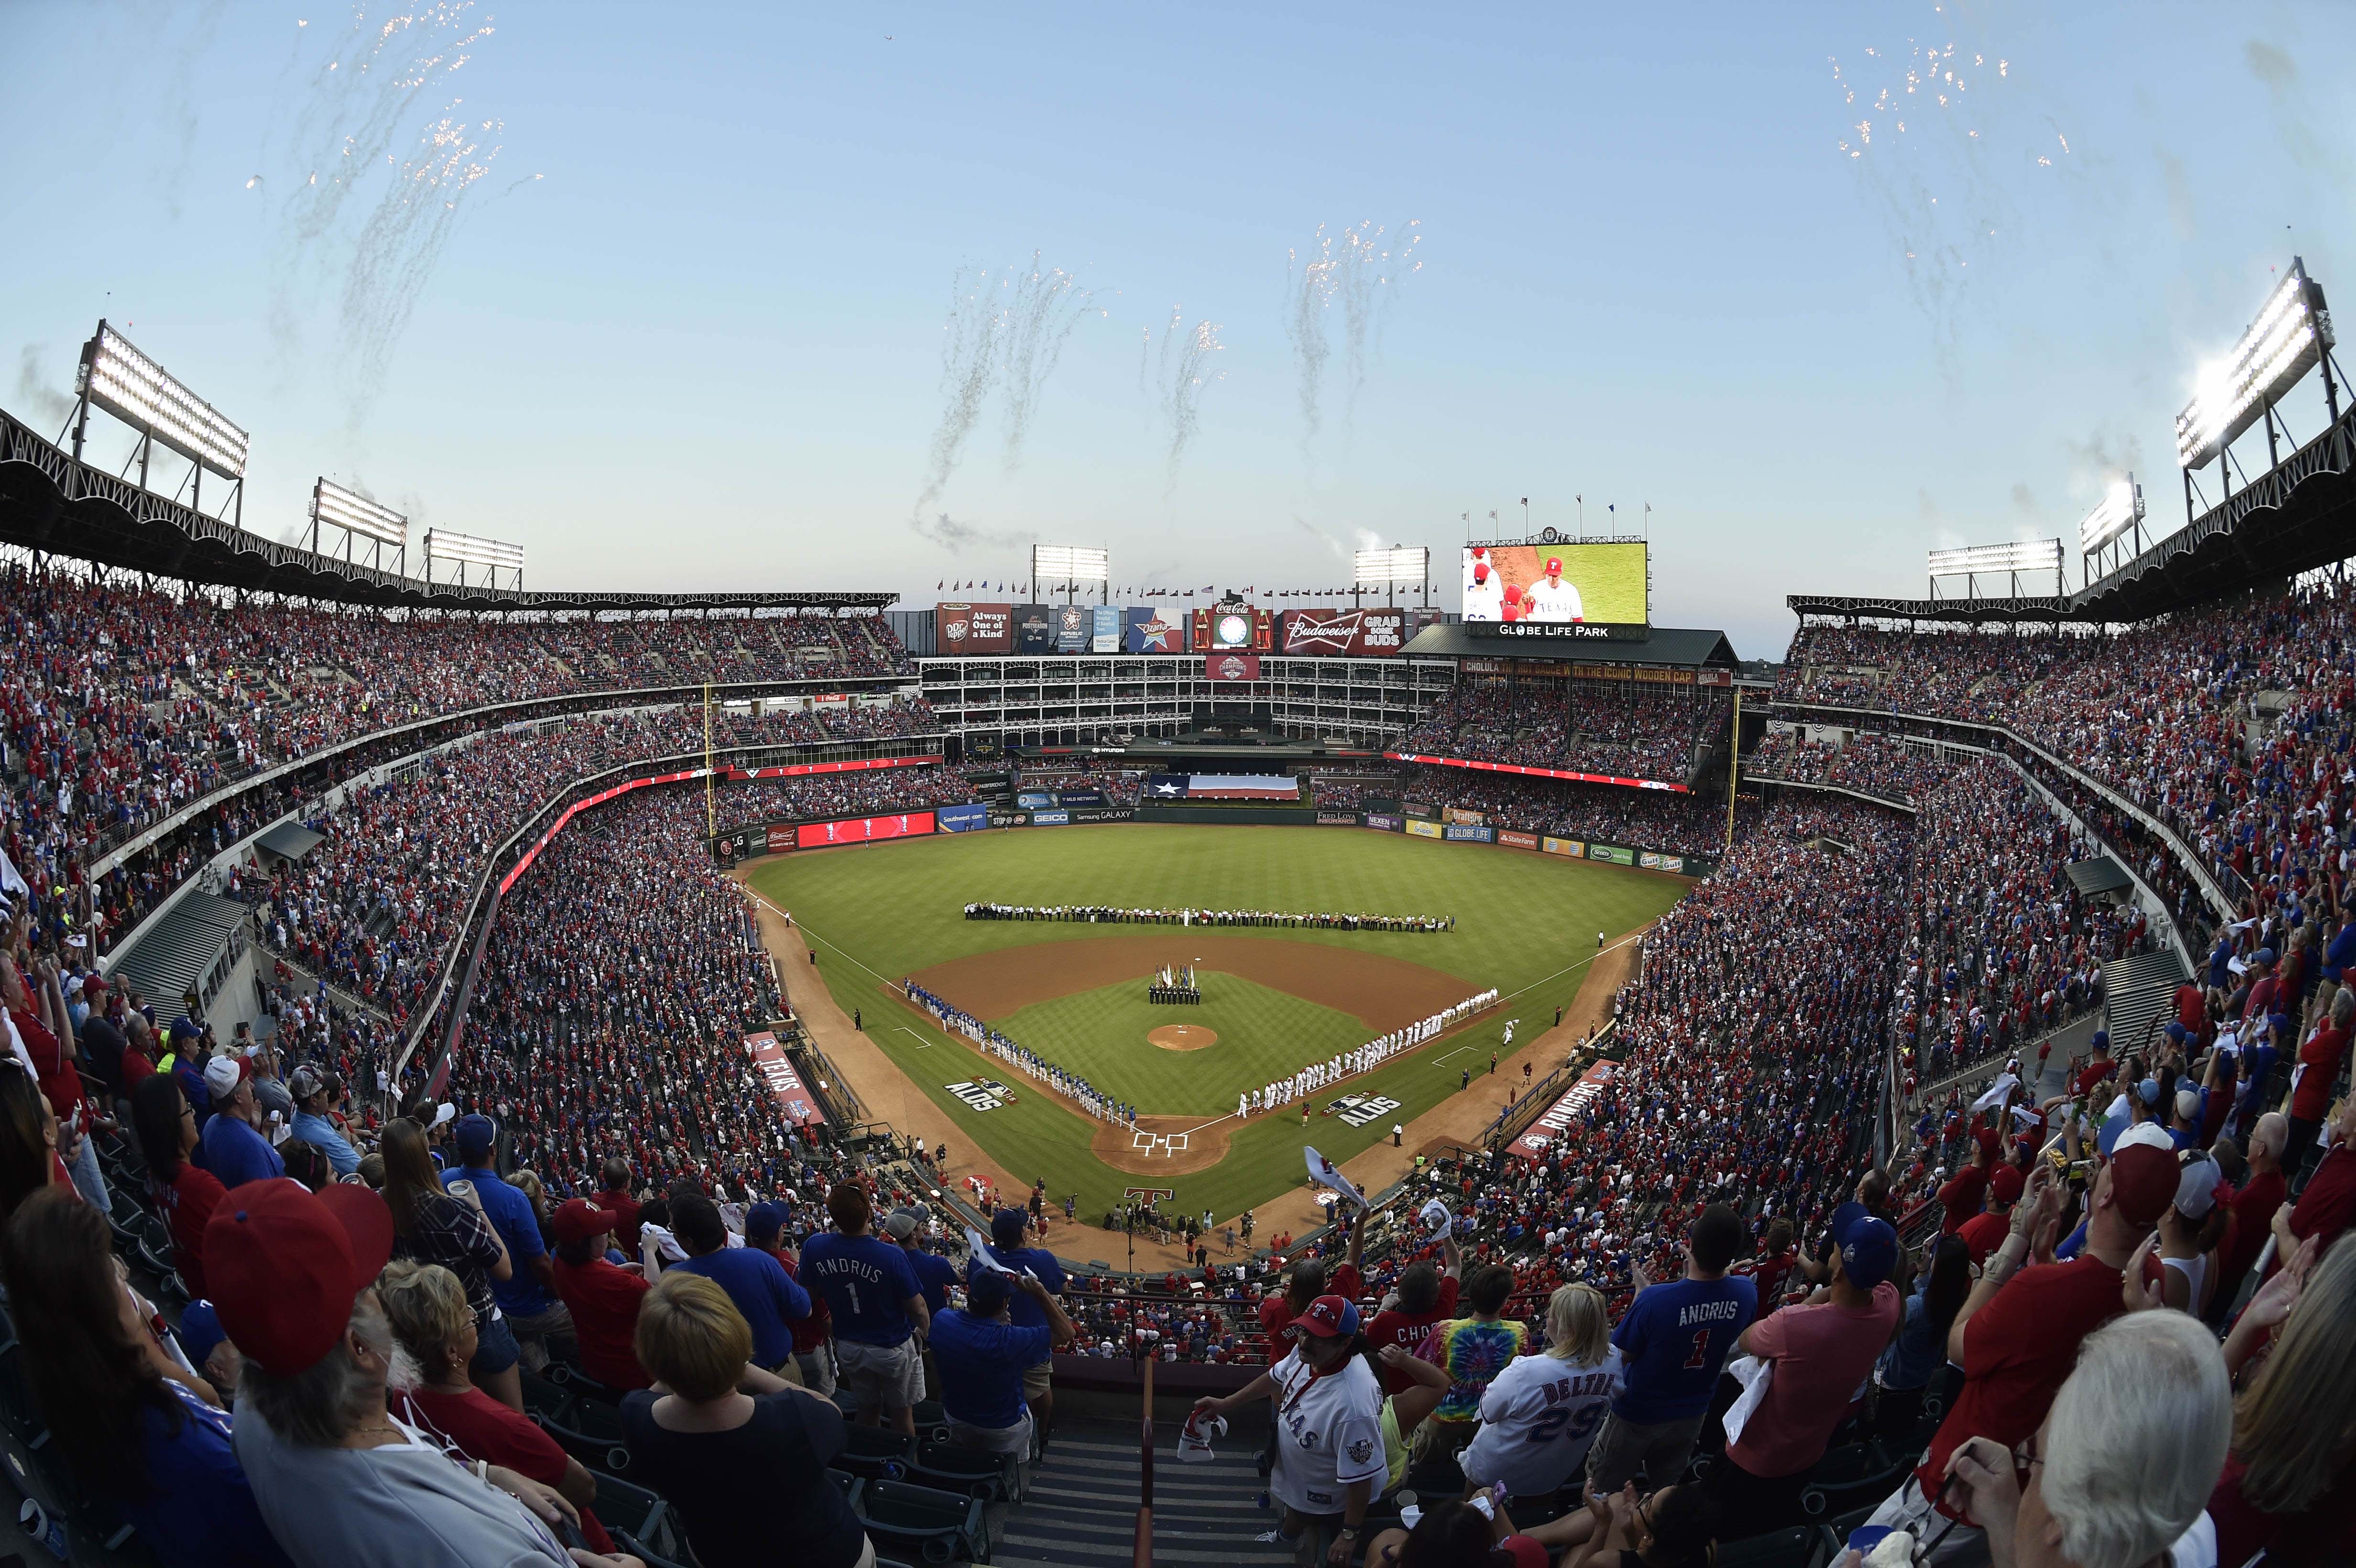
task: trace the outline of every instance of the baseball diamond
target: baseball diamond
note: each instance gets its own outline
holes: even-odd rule
[[[753,887],[792,916],[813,948],[840,953],[817,974],[843,1011],[894,1023],[870,1035],[896,1069],[1003,1168],[1078,1195],[1083,1211],[1108,1209],[1138,1173],[1176,1177],[1181,1207],[1232,1215],[1301,1185],[1302,1141],[1341,1160],[1385,1136],[1392,1119],[1415,1116],[1458,1094],[1499,1096],[1494,1083],[1466,1083],[1462,1061],[1435,1059],[1469,1044],[1485,1058],[1511,1011],[1567,1005],[1579,991],[1599,928],[1618,933],[1645,926],[1682,894],[1684,881],[1612,866],[1379,833],[1292,827],[1135,824],[912,839],[767,859],[748,869]],[[1305,923],[1203,926],[970,918],[969,901],[984,891],[994,906],[1453,911],[1452,930],[1354,931]],[[1287,1095],[1280,1107],[1237,1118],[1238,1100],[1494,988],[1510,1006],[1485,1007],[1372,1068]],[[1103,1120],[914,1005],[901,989],[910,983],[1122,1107]],[[1203,1000],[1179,1027],[1146,994],[1155,976],[1183,967],[1201,978]],[[1002,1080],[1016,1090],[984,1110],[952,1083]],[[1326,1114],[1346,1095],[1396,1104],[1380,1118]]]

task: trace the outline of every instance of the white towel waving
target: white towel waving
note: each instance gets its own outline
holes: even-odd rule
[[[1367,1207],[1365,1198],[1333,1164],[1312,1147],[1303,1146],[1308,1173],[1312,1180],[1333,1189],[1363,1210]]]
[[[1427,1202],[1419,1211],[1419,1216],[1427,1232],[1428,1239],[1435,1241],[1446,1239],[1452,1231],[1452,1217],[1446,1206],[1440,1200],[1434,1198]]]
[[[2015,1073],[2008,1072],[1999,1075],[1969,1108],[1974,1115],[2002,1103],[2008,1093],[2021,1082]]]

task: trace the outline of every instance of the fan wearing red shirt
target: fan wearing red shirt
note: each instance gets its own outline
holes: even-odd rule
[[[550,1222],[558,1241],[552,1262],[553,1287],[572,1315],[583,1370],[598,1381],[616,1389],[633,1390],[650,1386],[652,1380],[636,1358],[635,1333],[640,1303],[650,1287],[641,1275],[614,1264],[605,1255],[611,1231],[619,1223],[618,1216],[576,1197],[557,1208]]]
[[[1363,1227],[1354,1228],[1345,1260],[1329,1271],[1322,1259],[1296,1259],[1288,1276],[1288,1290],[1281,1296],[1271,1296],[1260,1304],[1257,1317],[1269,1341],[1271,1361],[1281,1358],[1280,1345],[1294,1318],[1312,1302],[1323,1295],[1336,1295],[1355,1304],[1365,1292],[1364,1281],[1357,1265],[1362,1253]]]
[[[475,1315],[458,1276],[441,1265],[402,1259],[389,1264],[376,1283],[377,1296],[398,1345],[419,1362],[421,1381],[417,1387],[388,1392],[390,1413],[467,1457],[508,1468],[560,1492],[579,1512],[581,1535],[589,1551],[610,1554],[616,1550],[592,1509],[597,1492],[595,1477],[527,1416],[484,1393],[469,1381],[467,1367],[478,1345]]]
[[[2092,1057],[2086,1065],[2079,1070],[2072,1082],[2073,1097],[2083,1099],[2113,1076],[2116,1070],[2116,1065],[2110,1056],[2107,1031],[2097,1031],[2092,1040]]]
[[[2001,1245],[2011,1226],[2010,1212],[2023,1193],[2025,1179],[2019,1168],[2008,1163],[1997,1166],[1987,1180],[1988,1210],[1965,1221],[1955,1232],[1965,1243],[1974,1268],[1983,1268],[1988,1256]]]
[[[2285,1169],[2296,1174],[2315,1141],[2329,1107],[2330,1097],[2348,1046],[2352,1019],[2356,1019],[2356,989],[2344,988],[2335,995],[2327,1020],[2309,1035],[2298,1051],[2299,1076],[2288,1105],[2290,1126],[2284,1157]]]
[[[1944,1210],[1942,1230],[1944,1234],[1957,1233],[1965,1221],[1980,1212],[1987,1186],[1989,1170],[1997,1162],[2001,1142],[1994,1130],[1981,1127],[1974,1135],[1976,1145],[1972,1160],[1939,1189],[1937,1196]]]
[[[199,1142],[196,1120],[177,1081],[169,1074],[152,1074],[139,1082],[131,1095],[133,1128],[147,1168],[149,1198],[165,1217],[175,1244],[174,1265],[193,1298],[203,1299],[209,1296],[203,1257],[204,1228],[226,1189],[217,1178],[194,1163],[192,1156]]]
[[[37,996],[10,957],[0,954],[0,997],[33,1063],[38,1085],[59,1124],[59,1154],[83,1196],[103,1211],[110,1206],[93,1148],[83,1135],[88,1127],[80,1075],[74,1065],[76,1049],[69,1032],[61,1036],[45,1022],[56,988],[54,974],[36,976]],[[74,1149],[73,1157],[66,1158],[69,1145]]]
[[[1913,1532],[1944,1532],[1949,1552],[1977,1545],[1977,1533],[1964,1518],[1961,1491],[1942,1501],[1950,1455],[1969,1437],[1985,1437],[2010,1449],[2039,1430],[2087,1334],[2123,1310],[2121,1273],[2176,1196],[2180,1175],[2172,1145],[2158,1127],[2146,1124],[2124,1133],[2092,1188],[2085,1249],[2074,1261],[2020,1267],[2033,1243],[2044,1248],[2061,1206],[2050,1167],[2040,1166],[2013,1216],[2008,1238],[1992,1258],[1950,1328],[1947,1355],[1964,1367],[1965,1382],[1916,1472],[1876,1510],[1869,1523]]]
[[[2318,1253],[2328,1252],[2356,1218],[2356,1095],[2351,1095],[2335,1125],[2334,1144],[2307,1182],[2295,1204],[2276,1211],[2274,1223],[2278,1244],[2276,1266],[2295,1254],[2301,1242],[2319,1236]],[[2341,996],[2354,995],[2344,987]]]
[[[1369,1348],[1378,1355],[1384,1346],[1398,1345],[1413,1355],[1421,1345],[1433,1325],[1456,1317],[1462,1271],[1461,1253],[1452,1236],[1442,1241],[1444,1272],[1428,1260],[1413,1264],[1400,1275],[1396,1289],[1396,1305],[1387,1307],[1374,1317],[1364,1332]],[[1404,1392],[1417,1381],[1413,1377],[1385,1365],[1379,1371],[1386,1397]]]
[[[2261,1116],[2251,1133],[2247,1153],[2249,1175],[2228,1205],[2232,1219],[2229,1233],[2217,1251],[2217,1282],[2211,1294],[2212,1314],[2220,1319],[2234,1299],[2243,1278],[2261,1253],[2287,1189],[2279,1159],[2288,1132],[2286,1118],[2276,1112]]]
[[[627,1161],[618,1157],[609,1157],[602,1165],[599,1176],[604,1188],[590,1200],[594,1207],[615,1216],[616,1223],[612,1227],[616,1245],[627,1255],[637,1255],[639,1242],[638,1224],[640,1203],[628,1190],[632,1168]]]

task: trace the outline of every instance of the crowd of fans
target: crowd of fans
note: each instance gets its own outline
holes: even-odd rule
[[[1745,780],[1778,781],[1834,786],[1903,805],[1912,805],[1933,791],[1954,772],[1955,765],[1932,748],[1909,746],[1881,735],[1858,734],[1840,743],[1810,741],[1797,729],[1771,729],[1742,763]]]
[[[1726,847],[1727,819],[1723,803],[1708,803],[1682,793],[1580,784],[1433,765],[1410,765],[1404,778],[1405,800],[1428,806],[1436,814],[1448,807],[1476,811],[1493,827],[1687,856],[1716,856]],[[1738,805],[1737,837],[1755,827],[1760,815],[1755,803],[1742,802]]]
[[[1398,749],[1414,753],[1684,783],[1695,763],[1697,749],[1723,731],[1728,709],[1721,693],[1691,688],[1654,687],[1633,682],[1578,681],[1541,684],[1469,679],[1460,681],[1439,704],[1398,741]]]

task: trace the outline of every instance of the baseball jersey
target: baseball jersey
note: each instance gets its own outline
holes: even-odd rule
[[[1611,1402],[1624,1387],[1623,1358],[1618,1349],[1607,1348],[1601,1360],[1592,1367],[1542,1354],[1517,1359],[1492,1381],[1481,1403],[1482,1426],[1462,1460],[1465,1475],[1487,1485],[1504,1482],[1513,1496],[1550,1494],[1572,1475],[1585,1456]]]
[[[804,1244],[799,1258],[801,1281],[830,1306],[837,1339],[883,1346],[897,1345],[909,1338],[914,1328],[903,1304],[922,1292],[905,1252],[898,1245],[869,1235],[847,1236],[831,1231],[813,1234]]]
[[[1502,618],[1503,583],[1494,570],[1483,581],[1466,583],[1463,590],[1463,616],[1466,620],[1494,622]]]
[[[1569,581],[1552,581],[1542,577],[1525,589],[1525,601],[1530,607],[1531,619],[1548,622],[1572,622],[1583,619],[1583,605],[1579,591]]]
[[[1626,1388],[1612,1402],[1614,1413],[1632,1424],[1651,1424],[1704,1413],[1733,1342],[1756,1316],[1757,1296],[1753,1279],[1731,1275],[1714,1281],[1679,1280],[1656,1284],[1641,1292],[1612,1333],[1612,1341],[1626,1359]]]
[[[1269,1490],[1280,1501],[1300,1513],[1328,1517],[1344,1512],[1346,1488],[1355,1482],[1367,1482],[1371,1495],[1383,1488],[1388,1468],[1381,1425],[1382,1391],[1364,1357],[1352,1355],[1326,1374],[1317,1375],[1295,1350],[1275,1365],[1269,1374],[1275,1386],[1279,1427]]]

